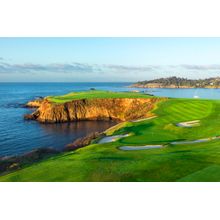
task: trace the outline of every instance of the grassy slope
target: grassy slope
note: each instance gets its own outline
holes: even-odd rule
[[[66,153],[46,160],[16,172],[0,177],[0,181],[220,181],[220,140],[216,140],[205,143],[200,143],[188,145],[170,145],[169,141],[186,140],[191,140],[213,136],[220,135],[220,101],[184,99],[170,99],[167,101],[161,102],[155,112],[159,117],[146,121],[125,123],[125,127],[121,127],[113,133],[115,134],[131,132],[133,135],[119,140],[113,143],[99,144],[94,144],[70,153]],[[167,144],[167,147],[160,149],[156,149],[136,151],[122,151],[117,148],[120,146],[137,144],[142,145],[151,143],[156,144]],[[175,123],[184,121],[195,120],[200,119],[202,124],[198,127],[188,128],[175,127]]]
[[[145,94],[138,93],[132,92],[116,92],[96,90],[90,90],[92,91],[76,92],[75,92],[60,96],[52,96],[48,97],[49,100],[56,103],[63,103],[68,102],[74,100],[80,99],[84,99],[105,98],[147,98],[152,97]]]

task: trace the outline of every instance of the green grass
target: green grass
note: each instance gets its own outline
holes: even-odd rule
[[[184,99],[169,99],[161,102],[154,111],[158,117],[146,121],[134,122],[129,122],[115,127],[115,129],[110,129],[108,134],[120,134],[131,133],[132,135],[118,140],[114,143],[98,144],[94,144],[78,150],[74,152],[66,153],[48,159],[7,175],[0,177],[0,181],[220,181],[220,140],[214,140],[209,142],[183,145],[170,145],[171,141],[192,140],[220,135],[220,101],[212,100]],[[125,145],[144,145],[146,144],[162,144],[167,146],[160,149],[155,149],[135,151],[122,151],[117,148]],[[200,120],[200,126],[191,128],[177,127],[176,123],[191,120]]]
[[[55,103],[63,103],[68,102],[73,100],[86,99],[105,98],[146,98],[153,97],[142,93],[130,92],[117,92],[98,90],[89,90],[91,91],[75,92],[74,92],[60,96],[50,96],[46,98],[49,100]]]

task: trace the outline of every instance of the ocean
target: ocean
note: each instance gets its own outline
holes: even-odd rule
[[[52,147],[61,151],[66,144],[70,143],[78,138],[95,131],[102,131],[114,125],[116,122],[106,121],[88,121],[67,123],[55,124],[42,124],[35,121],[26,121],[23,119],[23,115],[34,110],[32,109],[24,108],[23,105],[29,101],[41,96],[59,95],[74,91],[80,91],[89,90],[91,87],[99,90],[126,91],[134,90],[134,88],[126,87],[132,83],[123,83],[0,83],[0,156],[5,156],[20,155],[40,147]],[[220,89],[135,89],[136,90],[144,91],[159,96],[186,98],[194,98],[192,97],[211,99],[220,99]]]

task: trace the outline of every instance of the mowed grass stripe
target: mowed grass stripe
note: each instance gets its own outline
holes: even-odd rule
[[[168,116],[167,116],[170,120],[172,122],[178,122],[190,120],[199,118],[198,117],[198,115],[194,115],[194,114],[190,112],[191,113],[184,112],[177,109],[174,109],[172,110],[173,114]]]
[[[168,110],[168,112],[171,111],[173,117],[177,117],[179,113],[179,115],[183,116],[182,117],[186,119],[189,118],[187,119],[196,118],[202,118],[206,117],[210,114],[209,109],[207,111],[199,110],[193,107],[196,105],[193,105],[189,108],[188,108],[184,105],[180,106],[182,105],[174,105],[176,106],[172,106],[172,108]]]
[[[184,105],[180,105],[172,106],[174,107],[170,110],[175,109],[179,109],[177,110],[188,113],[190,112],[193,113],[201,114],[200,115],[204,113],[204,109],[200,108],[195,108],[198,107],[194,104],[190,106],[187,106],[185,103]],[[205,112],[210,112],[207,110],[207,108]]]
[[[196,118],[202,118],[207,116],[203,114],[205,113],[203,112],[198,112],[193,109],[194,110],[190,109],[182,109],[184,110],[177,108],[176,107],[176,112],[180,113],[181,111],[181,115],[182,115],[186,118],[190,117],[191,119],[191,117]]]

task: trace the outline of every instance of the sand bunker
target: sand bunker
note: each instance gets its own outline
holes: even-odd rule
[[[217,139],[220,139],[220,137],[218,136],[214,137],[207,138],[201,139],[200,139],[189,141],[183,141],[171,142],[170,144],[174,145],[189,144],[199,143],[206,142]]]
[[[201,139],[190,141],[183,141],[175,142],[171,142],[172,145],[176,145],[189,144],[199,143],[206,142],[210,140],[211,139],[207,138],[205,139]]]
[[[138,150],[153,149],[157,148],[161,148],[164,146],[162,145],[146,145],[144,146],[122,146],[118,148],[121,150],[129,151]]]
[[[200,124],[200,120],[195,120],[193,121],[183,122],[176,124],[176,126],[181,127],[193,127],[201,125]]]
[[[130,121],[133,122],[138,122],[152,119],[157,117],[158,116],[153,116],[151,117],[145,118],[134,120]]]
[[[113,142],[121,138],[129,136],[131,134],[124,134],[126,135],[122,135],[108,136],[103,138],[97,143],[101,144],[104,143],[108,143]]]

